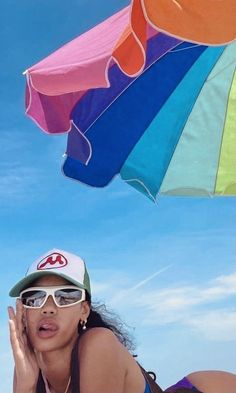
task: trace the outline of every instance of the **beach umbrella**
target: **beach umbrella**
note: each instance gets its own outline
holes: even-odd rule
[[[51,134],[68,132],[68,139],[63,170],[66,176],[95,187],[104,187],[117,175],[154,201],[159,193],[174,195],[236,195],[236,132],[235,128],[236,120],[235,108],[236,94],[235,69],[236,61],[236,30],[234,20],[236,4],[233,0],[216,1],[194,0],[190,3],[186,0],[134,0],[130,5],[56,51],[24,72],[27,78],[26,97],[26,113],[46,132]]]

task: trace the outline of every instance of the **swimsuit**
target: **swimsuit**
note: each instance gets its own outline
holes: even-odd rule
[[[178,389],[184,388],[189,390],[189,392],[195,392],[202,393],[194,386],[193,386],[191,382],[185,377],[184,378],[176,383],[176,384],[169,387],[164,391],[167,393],[173,393]]]
[[[176,384],[169,387],[163,392],[168,393],[176,393],[174,392],[178,389],[184,388],[189,389],[189,393],[191,392],[200,393],[201,393],[196,387],[195,388],[185,376],[184,378],[176,383]],[[149,386],[147,382],[146,381],[146,386],[144,392],[145,393],[151,393],[150,387]]]
[[[149,386],[146,380],[146,384],[144,393],[151,393],[150,387]]]

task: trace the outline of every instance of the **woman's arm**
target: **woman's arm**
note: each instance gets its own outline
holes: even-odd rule
[[[199,372],[194,372],[188,375],[187,378],[197,389],[204,393],[236,393],[236,375],[228,372],[220,371],[197,371]]]

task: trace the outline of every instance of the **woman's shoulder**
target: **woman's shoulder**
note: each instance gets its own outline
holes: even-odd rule
[[[119,341],[115,335],[110,329],[102,327],[95,327],[88,330],[84,333],[83,332],[82,336],[80,340],[81,344],[87,346],[88,342],[90,346],[93,345],[97,346],[98,345],[103,347],[104,343],[111,345],[111,347],[115,346],[119,346],[121,345]]]
[[[124,346],[120,343],[118,339],[112,331],[106,328],[100,327],[94,327],[83,333],[80,339],[79,350],[79,355],[83,355],[81,356],[95,359],[98,361],[101,356],[106,359],[110,359],[111,365],[115,358],[116,362],[119,360],[124,361],[127,352]]]
[[[84,333],[80,339],[79,348],[80,371],[82,391],[91,392],[89,391],[108,392],[140,392],[144,391],[144,380],[141,372],[134,359],[125,347],[120,343],[118,339],[112,331],[106,328],[98,327],[90,329]]]

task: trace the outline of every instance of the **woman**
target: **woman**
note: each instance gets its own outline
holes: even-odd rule
[[[80,257],[55,248],[32,264],[28,270],[26,276],[15,285],[10,292],[10,296],[17,297],[16,312],[9,306],[9,315],[10,337],[15,363],[13,393],[148,393],[161,390],[150,381],[127,349],[129,342],[117,327],[104,321],[102,317],[91,307],[91,293],[89,276],[84,262]],[[235,393],[236,377],[232,374],[216,372],[200,373],[192,373],[188,378],[181,381],[178,386],[180,392],[185,388],[208,393]],[[177,385],[172,387],[171,391],[177,390]]]

